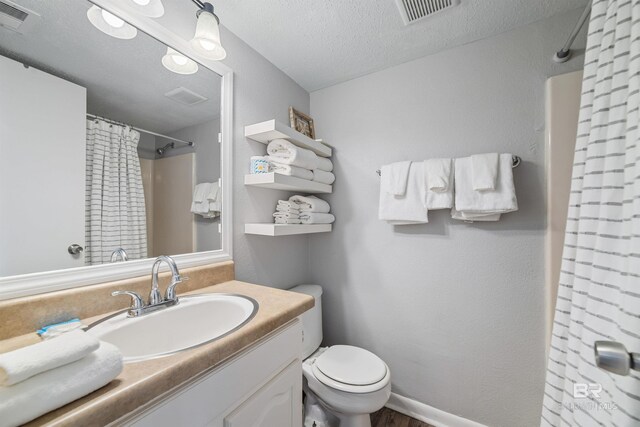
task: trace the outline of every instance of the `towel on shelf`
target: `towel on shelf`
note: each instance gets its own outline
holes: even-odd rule
[[[404,195],[400,196],[393,195],[389,190],[389,186],[392,182],[388,180],[381,180],[379,206],[379,219],[383,220],[395,225],[402,225],[428,223],[428,215],[426,205],[426,190],[424,168],[424,162],[415,162],[410,165],[407,182],[406,191]],[[384,177],[385,171],[383,166],[382,177]]]
[[[381,188],[383,188],[390,194],[396,196],[402,196],[406,193],[410,167],[412,163],[411,161],[404,161],[387,165],[381,166]]]
[[[269,164],[273,172],[278,173],[284,175],[296,177],[308,180],[312,180],[314,176],[313,171],[296,166],[274,162],[270,159]]]
[[[108,384],[119,375],[123,367],[122,356],[117,348],[109,343],[101,342],[99,348],[82,359],[48,371],[41,373],[9,387],[0,387],[0,426],[18,426],[80,398]]]
[[[217,181],[212,183],[200,183],[195,186],[193,200],[191,207],[191,212],[199,215],[205,218],[214,218],[220,215],[221,209],[221,192]]]
[[[290,197],[289,201],[297,203],[301,212],[311,212],[328,213],[330,210],[330,205],[325,201],[314,196],[307,196],[295,195]]]
[[[273,215],[274,218],[295,219],[299,219],[299,214],[288,212],[275,212]]]
[[[335,180],[335,176],[333,173],[325,171],[319,169],[315,169],[314,171],[313,169],[313,181],[318,182],[323,184],[332,185]]]
[[[473,189],[477,191],[494,191],[496,187],[498,172],[499,157],[498,153],[485,153],[487,154],[471,155],[471,159],[472,177]]]
[[[299,147],[287,140],[283,139],[274,139],[268,144],[267,149],[270,159],[270,161],[282,164],[286,164],[300,167],[306,169],[312,170],[318,168],[318,157],[313,151]]]
[[[455,207],[452,211],[452,218],[468,221],[497,221],[501,214],[518,210],[517,200],[514,186],[511,154],[500,154],[499,159],[498,172],[495,190],[477,191],[473,189],[473,173],[471,157],[455,159]]]
[[[424,162],[425,173],[427,192],[426,206],[428,210],[449,209],[453,207],[454,201],[454,170],[452,166],[453,161],[449,158],[443,159],[429,159]]]
[[[291,218],[286,218],[276,217],[274,222],[276,223],[274,224],[301,224],[301,220],[296,218],[297,219]]]
[[[328,158],[318,156],[318,165],[316,169],[319,169],[328,172],[332,172],[333,170],[333,165],[332,161]]]
[[[80,330],[75,330],[42,342],[0,355],[0,386],[8,386],[18,383],[43,372],[80,360],[97,349],[100,344],[96,338]]]
[[[299,213],[300,212],[299,205],[298,203],[287,200],[278,200],[277,206],[276,207],[276,211],[285,212]]]
[[[300,214],[300,220],[302,224],[332,224],[335,220],[335,216],[329,213],[308,212],[304,212]]]

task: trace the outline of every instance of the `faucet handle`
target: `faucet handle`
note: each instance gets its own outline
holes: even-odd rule
[[[181,283],[189,280],[189,277],[183,276],[177,276],[167,288],[166,291],[165,296],[165,300],[176,301],[177,301],[177,298],[175,290],[176,286]]]
[[[131,297],[132,300],[132,304],[129,310],[129,316],[136,316],[135,312],[140,311],[144,306],[143,300],[141,296],[135,292],[131,291],[115,291],[110,295],[115,296],[126,295]]]

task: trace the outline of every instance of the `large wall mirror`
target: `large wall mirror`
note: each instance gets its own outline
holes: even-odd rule
[[[45,277],[40,273],[118,264],[141,265],[139,261],[163,255],[214,253],[223,249],[222,222],[227,211],[221,181],[222,163],[221,76],[88,1],[68,0],[11,0],[24,23],[12,29],[10,25],[0,26],[0,284],[22,277]]]

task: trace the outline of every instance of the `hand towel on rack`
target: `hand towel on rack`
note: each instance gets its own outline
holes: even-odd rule
[[[453,207],[454,199],[454,170],[452,166],[452,159],[428,159],[424,163],[427,192],[426,206],[428,210],[449,209]]]
[[[325,171],[319,169],[315,169],[314,171],[313,169],[313,181],[318,182],[323,184],[332,185],[335,180],[335,176],[333,173]]]
[[[301,179],[312,180],[314,176],[313,172],[310,170],[296,166],[270,161],[269,163],[273,171],[273,172],[285,175],[301,178]]]
[[[300,215],[300,220],[302,224],[332,224],[335,220],[335,216],[329,213],[307,212],[302,212]]]
[[[301,220],[299,219],[275,217],[274,220],[275,224],[301,224]]]
[[[119,375],[123,367],[122,355],[116,347],[106,342],[101,342],[99,348],[85,357],[77,361],[39,374],[17,384],[7,387],[0,387],[0,426],[15,426],[23,424],[40,416],[80,398],[108,384]]]
[[[318,168],[318,156],[313,151],[299,147],[287,140],[283,139],[274,139],[268,144],[267,149],[270,159],[270,161],[283,164],[287,164],[311,170]]]
[[[473,189],[477,191],[485,191],[489,190],[494,191],[496,187],[498,172],[499,157],[498,153],[485,153],[487,154],[471,155],[471,159],[472,175]]]
[[[382,166],[380,175],[381,189],[384,188],[385,191],[394,196],[401,196],[405,195],[407,188],[407,184],[411,162],[412,161],[403,161],[387,165]]]
[[[313,212],[326,213],[330,212],[330,205],[325,201],[314,196],[307,196],[295,195],[290,197],[289,201],[295,202],[299,204],[301,213],[304,212]]]
[[[499,214],[511,212],[518,209],[512,170],[512,160],[510,154],[500,154],[499,159],[499,168],[495,191],[477,191],[473,189],[472,164],[470,157],[455,160],[455,207],[452,211],[452,217],[468,221],[496,221],[500,218]]]
[[[200,183],[195,186],[193,200],[191,207],[191,212],[206,218],[214,218],[220,215],[222,207],[221,193],[218,182],[216,181],[212,183]]]
[[[43,372],[80,360],[97,349],[100,344],[96,338],[80,330],[75,330],[42,342],[0,355],[0,386],[11,386]]]
[[[333,170],[333,164],[331,160],[330,159],[318,156],[318,164],[317,169],[319,169],[328,172],[332,172]]]
[[[428,223],[428,215],[426,205],[426,190],[424,170],[424,162],[415,162],[410,165],[407,183],[406,191],[403,196],[396,196],[390,193],[381,180],[379,204],[379,219],[383,220],[395,225],[402,225]]]

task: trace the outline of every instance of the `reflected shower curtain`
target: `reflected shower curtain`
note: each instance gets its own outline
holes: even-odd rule
[[[640,118],[640,0],[594,0],[586,52],[579,122],[563,260],[549,358],[541,421],[542,426],[640,426],[640,372],[632,371],[629,376],[620,376],[603,371],[595,366],[593,343],[598,340],[618,341],[626,346],[629,351],[640,352],[640,163],[639,126]]]
[[[86,183],[86,213],[85,232],[86,236],[85,263],[89,265],[108,263],[114,250],[121,248],[125,249],[129,259],[147,258],[146,221],[145,203],[139,158],[137,151],[140,134],[128,126],[112,124],[100,119],[87,120]]]

